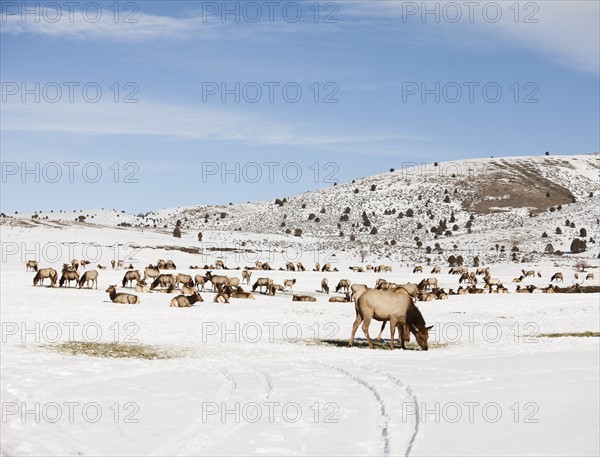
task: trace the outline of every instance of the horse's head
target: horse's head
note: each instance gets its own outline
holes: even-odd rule
[[[417,342],[423,351],[428,351],[428,345],[429,331],[433,326],[418,328],[413,326],[413,333],[415,336]]]

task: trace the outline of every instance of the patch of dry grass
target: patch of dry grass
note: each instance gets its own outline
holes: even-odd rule
[[[308,344],[312,344],[322,346],[332,346],[340,348],[347,348],[348,346],[349,340],[345,339],[334,339],[328,340],[322,339],[320,340],[312,341]],[[389,340],[377,341],[378,340],[373,340],[374,349],[381,350],[390,350],[389,345]],[[366,339],[355,339],[353,347],[363,349],[369,349]],[[448,343],[429,343],[428,346],[429,350],[443,349],[451,345]],[[416,342],[410,342],[406,344],[407,350],[421,350],[421,349]],[[399,345],[395,342],[396,349],[399,349]]]
[[[587,332],[574,332],[558,333],[554,333],[540,334],[536,336],[540,337],[550,338],[571,337],[600,337],[600,332],[585,331]]]
[[[52,345],[45,345],[44,348],[63,354],[78,356],[87,356],[101,358],[153,360],[160,360],[180,358],[186,355],[186,351],[169,350],[156,346],[136,344],[108,343],[84,342],[75,341]]]

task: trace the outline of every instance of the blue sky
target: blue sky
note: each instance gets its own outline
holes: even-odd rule
[[[115,17],[114,1],[96,2],[102,14],[97,20],[93,2],[80,2],[70,15],[69,5],[61,2],[29,2],[29,14],[23,15],[25,2],[2,1],[0,42],[2,191],[0,205],[3,212],[107,207],[135,211],[187,205],[255,201],[295,194],[414,163],[494,156],[589,153],[600,150],[599,37],[599,2],[588,1],[483,2],[471,12],[465,2],[317,2],[319,17],[315,21],[315,2],[224,2],[166,1],[118,2],[119,16]],[[222,85],[234,91],[221,100]],[[224,6],[238,12],[223,16]],[[424,7],[440,13],[422,15]],[[292,22],[297,11],[303,12],[300,21]],[[93,104],[97,86],[103,92]],[[69,83],[73,89],[73,100],[69,100]],[[421,89],[431,91],[422,99]]]

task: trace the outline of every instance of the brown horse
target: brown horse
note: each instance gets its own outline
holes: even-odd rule
[[[134,282],[138,283],[137,282],[141,281],[141,276],[138,270],[133,270],[135,271],[127,271],[124,276],[122,282],[122,286],[125,287],[134,287]]]
[[[95,287],[97,290],[98,283],[97,278],[98,280],[98,272],[95,270],[91,270],[84,273],[79,281],[79,288],[82,288],[85,283],[88,287],[88,289],[91,289],[91,287],[95,282]]]
[[[67,283],[67,287],[70,287],[72,281],[75,281],[75,287],[77,287],[77,285],[80,279],[80,275],[77,271],[68,269],[64,269],[62,273],[62,275],[59,282],[59,287],[62,287],[65,283],[66,282]]]
[[[394,335],[397,327],[400,333],[400,347],[405,350],[404,341],[406,337],[405,326],[414,334],[418,344],[424,350],[428,349],[429,330],[433,327],[427,327],[422,315],[409,296],[402,294],[398,294],[372,289],[368,289],[355,294],[356,319],[353,325],[349,346],[352,347],[357,329],[362,321],[362,328],[370,348],[374,347],[368,331],[369,325],[372,319],[385,322],[389,321],[391,334],[390,343],[390,348],[394,350]]]
[[[56,270],[52,268],[47,268],[38,270],[33,280],[33,285],[36,286],[40,281],[40,286],[44,286],[43,285],[45,279],[50,279],[51,287],[55,287],[58,279],[58,274]]]
[[[139,298],[135,295],[124,293],[116,293],[116,285],[112,285],[104,292],[107,292],[112,302],[118,304],[139,304],[140,302]]]
[[[193,306],[197,302],[203,302],[204,300],[197,291],[194,291],[193,294],[188,296],[184,295],[180,295],[172,299],[170,303],[170,307],[175,307],[184,308]]]

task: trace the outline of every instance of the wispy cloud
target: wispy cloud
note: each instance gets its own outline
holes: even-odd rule
[[[68,134],[161,136],[175,139],[192,140],[238,141],[253,144],[322,147],[406,140],[413,141],[423,141],[418,135],[347,132],[334,126],[313,125],[288,122],[261,115],[205,107],[201,108],[146,102],[137,104],[89,103],[67,103],[47,104],[23,103],[9,101],[0,108],[2,120],[0,126],[3,131],[59,132]]]
[[[407,38],[414,42],[426,40],[444,45],[458,45],[480,49],[501,44],[537,52],[556,63],[577,70],[596,74],[600,74],[600,2],[582,0],[562,1],[542,0],[535,2],[476,2],[471,13],[466,3],[449,0],[433,1],[367,1],[339,0],[342,10],[346,16],[355,19],[364,25],[385,22],[411,31]],[[484,6],[492,3],[498,5],[484,13]],[[456,16],[458,10],[461,16],[456,22],[451,22]],[[501,15],[496,21],[496,7]]]
[[[42,36],[83,39],[105,39],[121,41],[144,41],[160,39],[182,39],[189,38],[192,34],[196,36],[215,37],[214,28],[200,16],[180,18],[147,14],[140,11],[132,12],[131,17],[122,12],[117,21],[111,11],[104,11],[97,21],[93,14],[86,15],[79,10],[70,15],[68,10],[63,11],[48,7],[38,14],[37,18],[33,15],[23,17],[19,11],[14,14],[2,13],[0,20],[2,24],[1,32],[12,35],[30,34]],[[56,16],[61,19],[55,21]]]

